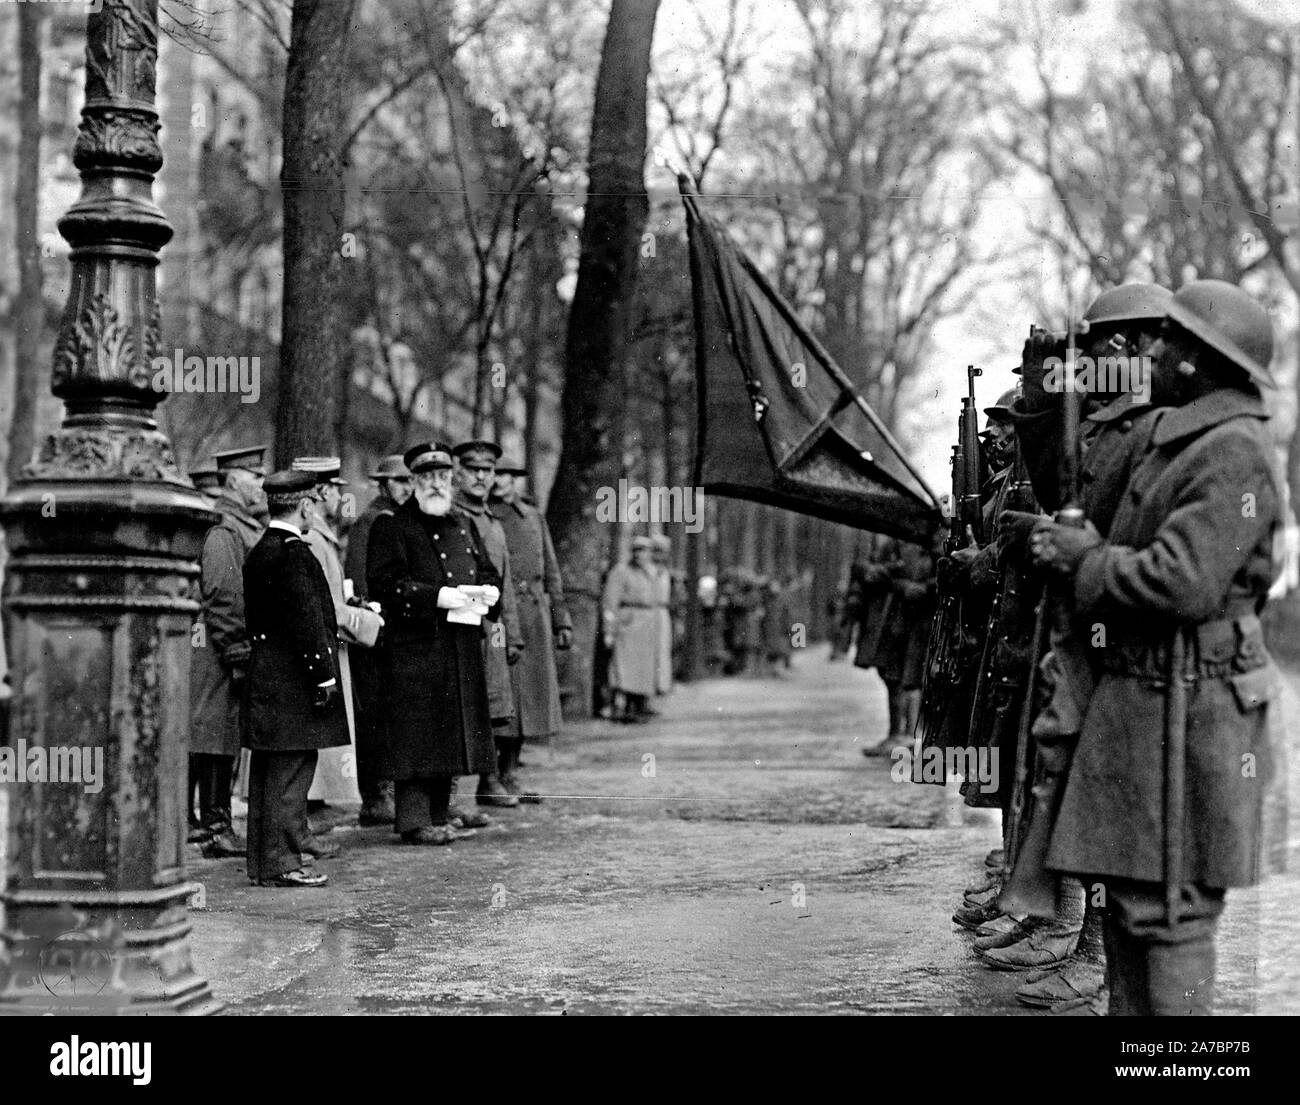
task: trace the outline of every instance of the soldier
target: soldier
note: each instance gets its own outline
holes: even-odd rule
[[[862,591],[856,602],[863,615],[855,666],[876,669],[887,691],[889,732],[883,740],[862,750],[867,757],[891,756],[896,748],[911,748],[930,624],[934,610],[935,589],[933,563],[930,553],[916,545],[886,538],[860,572]]]
[[[506,745],[498,766],[501,782],[508,792],[524,800],[541,800],[521,790],[516,777],[522,745],[525,740],[547,740],[558,732],[562,721],[555,650],[569,650],[573,637],[572,622],[565,603],[561,574],[545,519],[537,508],[520,497],[515,480],[526,473],[516,461],[498,461],[490,504],[506,535],[518,618],[524,649],[517,663],[509,669],[515,706],[510,737],[497,741]]]
[[[502,581],[502,618],[484,634],[488,696],[498,763],[509,760],[513,743],[513,720],[515,708],[511,671],[524,650],[524,640],[520,627],[506,534],[501,524],[488,508],[488,496],[494,484],[495,463],[501,456],[501,448],[491,441],[470,440],[453,447],[455,492],[453,503],[456,510],[467,518],[474,527],[480,543]],[[481,774],[475,802],[481,806],[513,808],[519,806],[519,797],[507,790],[494,770]]]
[[[638,536],[632,540],[632,563],[617,565],[608,574],[602,596],[602,618],[605,643],[612,651],[608,682],[615,693],[613,720],[623,723],[641,723],[648,720],[647,701],[663,683],[659,668],[663,658],[659,646],[659,621],[656,611],[660,593],[659,577],[652,562],[652,544],[649,538]]]
[[[656,618],[658,625],[658,695],[665,695],[671,692],[673,683],[674,622],[672,612],[674,601],[674,581],[671,568],[671,541],[665,534],[651,535],[652,563],[658,579],[656,602]],[[654,717],[657,712],[647,704],[647,713]]]
[[[311,508],[311,524],[305,539],[325,575],[334,604],[337,628],[343,635],[353,629],[363,613],[348,604],[342,561],[342,544],[335,527],[340,521],[343,490],[348,484],[341,477],[341,463],[338,457],[295,457],[291,470],[308,473],[316,480],[315,495]],[[337,650],[341,689],[351,742],[349,747],[329,750],[319,756],[309,798],[312,807],[361,801],[356,780],[355,734],[350,659],[347,645],[341,642]],[[321,842],[321,847],[331,852],[337,846]]]
[[[248,679],[241,712],[242,741],[250,750],[248,876],[258,886],[315,887],[326,884],[327,876],[304,869],[302,855],[311,853],[306,801],[319,750],[346,745],[349,739],[340,688],[334,604],[322,570],[303,539],[310,526],[314,479],[306,473],[277,472],[265,480],[270,516],[268,528],[248,557],[243,570],[251,648]]]
[[[372,650],[359,649],[348,658],[352,670],[357,764],[357,781],[362,801],[358,822],[363,826],[391,824],[395,817],[391,782],[376,776],[375,761],[382,738],[384,711],[377,659]],[[411,477],[400,454],[392,454],[383,458],[369,475],[378,486],[378,493],[357,519],[350,531],[344,565],[345,576],[355,596],[364,602],[370,599],[367,589],[367,557],[371,526],[378,516],[392,513],[411,495]]]
[[[496,770],[482,638],[484,618],[495,621],[500,613],[501,578],[481,546],[472,523],[452,508],[450,448],[437,441],[412,447],[403,457],[415,483],[412,496],[392,513],[378,516],[372,525],[368,550],[367,592],[383,604],[387,625],[378,655],[387,711],[380,775],[395,780],[396,832],[405,845],[445,845],[476,832],[452,825],[449,810],[453,779],[459,775],[481,775]]]
[[[1281,509],[1260,386],[1275,386],[1269,371],[1274,342],[1268,314],[1243,291],[1221,281],[1201,280],[1185,285],[1174,297],[1153,347],[1152,402],[1170,409],[1157,411],[1105,536],[1090,522],[1079,528],[1043,522],[1030,540],[1034,557],[1070,581],[1078,625],[1105,632],[1106,647],[1098,649],[1097,682],[1088,703],[1047,858],[1047,867],[1103,883],[1106,905],[1105,933],[1110,1015],[1210,1014],[1215,974],[1214,934],[1228,888],[1257,881],[1262,796],[1272,769],[1267,726],[1276,673],[1264,647],[1259,617],[1270,586],[1272,533]]]
[[[1080,508],[1105,536],[1121,499],[1137,451],[1144,444],[1154,409],[1148,387],[1114,391],[1095,378],[1093,387],[1082,397],[1078,494]],[[1086,642],[1063,630],[1057,618],[1049,631],[1049,653],[1040,666],[1039,697],[1047,702],[1034,719],[1032,727],[1039,795],[1067,770],[1094,682],[1086,651]],[[1053,353],[1059,358],[1067,354],[1061,339],[1039,334],[1025,345],[1023,393],[1011,407],[1018,442],[1037,493],[1052,510],[1064,505],[1071,492],[1061,486],[1062,461],[1061,392],[1045,388],[1044,357]],[[1156,284],[1134,283],[1103,291],[1085,311],[1081,352],[1095,364],[1108,356],[1140,357],[1149,353],[1173,294]],[[1105,1009],[1102,915],[1093,895],[1086,895],[1082,926],[1072,963],[1066,969],[1020,988],[1015,994],[1024,1004],[1099,1012]],[[1058,889],[1058,908],[1075,909],[1086,889],[1075,879],[1064,879]]]
[[[264,445],[223,451],[214,458],[225,485],[216,505],[222,519],[206,534],[201,555],[200,592],[204,635],[200,647],[193,650],[190,686],[190,771],[199,793],[199,820],[189,839],[203,845],[205,855],[215,857],[244,855],[245,844],[232,829],[231,786],[239,750],[239,703],[250,654],[245,615],[243,568],[246,557],[261,535],[266,517],[266,500],[262,489]]]
[[[210,468],[202,468],[191,470],[189,476],[196,490],[211,499],[219,498],[223,487],[223,480],[222,473],[214,465]]]

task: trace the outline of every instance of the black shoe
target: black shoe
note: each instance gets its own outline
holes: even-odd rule
[[[303,847],[302,854],[311,856],[320,859],[328,859],[337,857],[342,850],[338,844],[330,842],[318,837],[313,837],[307,841]]]
[[[192,844],[205,844],[213,837],[213,831],[200,825],[193,825],[189,827],[187,835],[187,843]]]
[[[403,844],[419,846],[438,846],[449,845],[459,838],[455,830],[446,825],[427,826],[400,834],[400,839]]]
[[[477,805],[507,808],[513,808],[519,806],[519,798],[512,794],[508,793],[498,780],[493,775],[480,779],[476,799]]]
[[[232,828],[227,827],[212,835],[208,841],[202,845],[203,856],[207,858],[228,858],[245,856],[247,852],[246,841],[235,834]]]
[[[489,827],[494,823],[492,818],[487,814],[474,811],[469,811],[457,806],[449,806],[448,811],[448,824],[457,829],[473,829]]]
[[[539,804],[543,801],[538,793],[522,790],[515,776],[512,774],[502,775],[500,780],[503,788],[510,794],[516,797],[521,804]]]
[[[359,823],[362,828],[395,823],[395,806],[392,798],[386,796],[378,800],[363,804],[359,814]]]
[[[260,879],[257,885],[264,887],[296,887],[305,888],[320,887],[326,885],[328,881],[328,876],[317,873],[311,873],[301,869],[295,869],[270,879]]]

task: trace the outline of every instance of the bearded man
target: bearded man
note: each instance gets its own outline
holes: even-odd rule
[[[403,844],[444,845],[475,832],[452,826],[448,808],[454,777],[492,773],[496,766],[482,642],[483,618],[496,622],[501,610],[501,580],[467,518],[452,509],[452,455],[447,445],[434,441],[412,447],[403,457],[414,481],[413,496],[395,510],[374,519],[368,545],[367,594],[382,603],[387,631],[376,655],[388,711],[377,770],[381,777],[394,780],[396,831]]]

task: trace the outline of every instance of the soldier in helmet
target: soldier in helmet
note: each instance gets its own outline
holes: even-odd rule
[[[1144,441],[1154,410],[1146,368],[1128,375],[1126,389],[1106,372],[1095,373],[1080,407],[1079,506],[1104,535],[1130,474],[1131,458]],[[1039,778],[1053,772],[1063,777],[1082,722],[1081,704],[1087,704],[1094,683],[1085,640],[1054,627],[1050,630],[1049,653],[1040,668],[1040,698],[1047,702],[1033,719],[1032,734]],[[1061,488],[1061,390],[1046,390],[1044,356],[1066,354],[1062,340],[1039,337],[1026,344],[1022,395],[1011,408],[1018,441],[1039,498],[1050,510],[1062,506],[1068,490]],[[1133,283],[1102,291],[1083,314],[1081,351],[1095,367],[1121,356],[1142,367],[1173,295],[1157,284]],[[1065,969],[1018,989],[1017,998],[1027,1004],[1042,1007],[1081,1005],[1096,1013],[1105,1009],[1103,940],[1097,899],[1076,880],[1067,877],[1058,886],[1058,913],[1077,914],[1080,900],[1086,907],[1073,961]],[[1013,949],[989,955],[1015,958]]]
[[[1031,538],[1031,554],[1070,585],[1077,625],[1102,627],[1107,645],[1095,650],[1096,685],[1086,704],[1079,740],[1051,840],[1047,866],[1104,886],[1106,957],[1111,1016],[1210,1014],[1214,997],[1215,931],[1228,888],[1257,881],[1263,792],[1272,771],[1266,724],[1276,678],[1258,619],[1270,585],[1272,533],[1280,511],[1261,387],[1271,387],[1272,328],[1267,314],[1244,290],[1217,280],[1188,283],[1174,296],[1151,349],[1153,413],[1106,531],[1091,521],[1080,528],[1042,521]]]

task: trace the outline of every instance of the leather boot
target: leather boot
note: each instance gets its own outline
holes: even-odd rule
[[[1147,985],[1148,1004],[1151,1016],[1211,1016],[1215,993],[1216,954],[1212,937],[1178,944],[1146,943]]]
[[[1016,971],[1041,969],[1057,964],[1063,965],[1071,956],[1078,941],[1079,929],[1064,926],[1056,922],[1047,922],[1036,926],[1024,939],[1004,947],[978,952],[985,963],[994,969]]]
[[[498,779],[494,775],[486,774],[480,776],[476,799],[477,805],[504,808],[516,808],[519,804],[519,798],[505,790]]]

